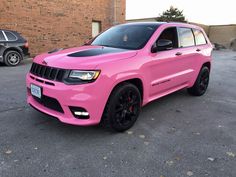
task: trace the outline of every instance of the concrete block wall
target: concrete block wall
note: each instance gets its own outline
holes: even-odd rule
[[[228,48],[230,48],[230,46],[235,39],[236,41],[236,25],[219,25],[217,26],[210,26],[209,29],[208,34],[209,32],[209,37],[212,43],[217,43],[222,45]]]

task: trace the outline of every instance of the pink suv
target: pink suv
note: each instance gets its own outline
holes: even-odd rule
[[[42,112],[57,118],[62,122],[70,124],[84,126],[102,123],[117,131],[123,131],[128,129],[134,124],[138,117],[142,106],[154,100],[181,89],[187,88],[190,94],[198,96],[202,95],[206,92],[208,85],[211,66],[211,61],[212,45],[204,32],[200,27],[188,24],[176,23],[166,23],[151,22],[147,23],[133,23],[120,25],[113,27],[102,33],[84,46],[76,48],[54,51],[40,55],[35,57],[30,71],[27,75],[27,81],[28,95],[27,102],[36,109]]]

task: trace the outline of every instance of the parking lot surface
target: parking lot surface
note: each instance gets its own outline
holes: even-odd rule
[[[213,56],[213,63],[209,88],[206,94],[201,97],[189,96],[185,89],[155,101],[145,106],[137,122],[132,129],[123,133],[112,133],[98,126],[90,127],[81,127],[68,125],[61,123],[56,119],[45,115],[34,110],[26,104],[25,76],[31,65],[31,60],[24,61],[20,66],[12,68],[10,67],[0,66],[0,177],[34,177],[38,176],[47,177],[89,177],[152,177],[182,177],[186,176],[235,177],[236,173],[236,77],[236,52],[226,51],[214,51]]]

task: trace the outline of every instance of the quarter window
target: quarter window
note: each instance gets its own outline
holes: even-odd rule
[[[207,43],[205,38],[203,34],[200,30],[194,29],[193,30],[195,38],[196,44],[197,45],[203,45]]]
[[[5,38],[1,30],[0,32],[0,41],[5,41]]]
[[[5,30],[5,33],[9,41],[15,41],[17,39],[15,35],[10,32],[6,32]]]
[[[179,43],[180,47],[188,47],[193,46],[195,45],[193,33],[191,29],[189,28],[178,28],[179,39]]]

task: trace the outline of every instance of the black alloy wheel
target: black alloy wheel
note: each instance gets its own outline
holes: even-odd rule
[[[188,91],[191,94],[195,96],[199,96],[203,95],[206,91],[208,87],[210,74],[210,71],[208,67],[204,66],[201,70],[199,74],[197,79],[194,84],[193,87],[189,88]]]
[[[103,123],[107,126],[113,129],[113,130],[121,132],[126,130],[132,127],[136,121],[140,113],[141,107],[141,96],[139,91],[137,87],[132,84],[128,83],[125,83],[114,89],[108,101],[104,112],[103,119]]]

